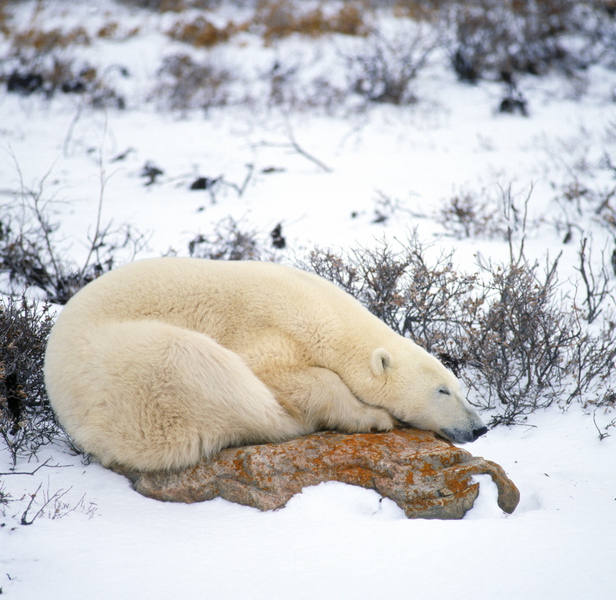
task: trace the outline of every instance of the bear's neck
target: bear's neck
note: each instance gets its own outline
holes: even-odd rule
[[[400,355],[401,346],[409,342],[370,313],[368,321],[363,317],[360,322],[356,322],[351,319],[342,318],[329,330],[328,335],[322,336],[322,342],[313,346],[314,352],[313,358],[316,364],[333,371],[338,374],[360,400],[374,397],[381,385],[371,370],[371,360],[373,352],[379,348],[384,348],[394,356]]]

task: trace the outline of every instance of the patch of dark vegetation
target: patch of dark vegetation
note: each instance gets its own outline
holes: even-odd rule
[[[223,0],[116,0],[120,3],[159,12],[181,12],[185,10],[195,8],[207,10],[216,8],[222,4]]]
[[[105,180],[101,179],[101,195],[99,199],[98,214],[94,229],[86,241],[87,255],[81,264],[64,259],[56,234],[60,225],[50,219],[50,199],[46,198],[44,187],[46,176],[41,181],[38,189],[22,189],[17,201],[0,203],[0,271],[6,275],[5,287],[20,289],[32,287],[41,291],[48,302],[64,305],[81,287],[116,266],[118,254],[128,250],[129,256],[133,256],[143,247],[143,236],[128,225],[113,230],[111,223],[104,226],[101,221],[103,195]]]
[[[400,105],[414,103],[417,99],[411,85],[426,64],[430,55],[437,47],[437,39],[432,30],[419,25],[405,24],[405,26],[395,28],[394,32],[373,28],[362,42],[358,51],[345,57],[347,64],[347,77],[352,91],[370,102]]]
[[[152,185],[156,183],[159,176],[164,175],[164,171],[160,168],[150,161],[147,161],[141,171],[140,176],[146,180],[144,185],[148,186]]]
[[[234,79],[231,71],[221,66],[217,61],[207,60],[197,62],[187,54],[180,53],[165,58],[157,74],[158,82],[153,92],[152,97],[161,108],[184,111],[194,109],[201,109],[206,111],[213,108],[227,106],[233,101],[230,86]]]
[[[445,2],[442,14],[448,24],[452,36],[448,43],[453,67],[461,80],[472,82],[485,77],[500,79],[506,82],[518,73],[541,75],[555,67],[568,71],[587,67],[581,53],[574,53],[567,47],[566,37],[573,34],[584,34],[584,29],[588,21],[588,12],[593,10],[592,3],[585,3],[584,8],[572,0],[532,0],[521,2],[514,0],[470,0],[466,2]],[[596,43],[585,35],[587,45]]]
[[[195,191],[207,190],[211,190],[221,179],[221,177],[213,178],[203,176],[199,176],[190,185],[189,189]]]
[[[282,249],[286,248],[286,238],[282,234],[282,225],[280,222],[270,233],[270,238],[271,236],[273,246],[278,249]]]
[[[127,106],[124,97],[105,84],[94,67],[87,65],[77,67],[71,62],[65,62],[55,61],[51,68],[43,64],[27,64],[15,69],[7,75],[0,75],[0,81],[5,80],[7,92],[27,96],[37,93],[43,94],[48,100],[58,93],[79,95],[83,97],[89,105],[95,108],[110,108],[123,109]]]
[[[271,247],[267,244],[266,240],[257,230],[245,228],[241,223],[230,217],[218,223],[211,234],[198,234],[189,242],[188,247],[189,257],[202,258],[213,260],[261,260],[274,261],[278,259],[275,250],[285,249],[286,241],[282,234],[282,225],[278,225],[270,234]]]
[[[46,395],[43,377],[43,365],[46,342],[53,322],[48,303],[39,304],[28,300],[23,294],[21,297],[11,297],[0,298],[0,437],[11,456],[14,465],[19,457],[31,457],[44,445],[54,441],[62,434],[57,424]]]
[[[515,115],[515,114],[526,117],[529,115],[527,105],[527,101],[522,93],[518,92],[514,88],[510,88],[504,96],[499,105],[499,112],[509,114]]]

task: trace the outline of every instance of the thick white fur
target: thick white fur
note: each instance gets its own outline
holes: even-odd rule
[[[162,258],[135,262],[106,274],[89,284],[69,301],[52,329],[45,358],[45,380],[51,403],[64,427],[79,445],[105,465],[117,464],[140,470],[178,469],[189,466],[227,446],[255,442],[280,441],[325,428],[354,432],[392,429],[396,419],[421,428],[433,430],[454,441],[471,441],[484,426],[476,412],[461,396],[458,381],[442,364],[408,339],[397,335],[347,294],[318,276],[272,263],[207,261],[200,259]]]

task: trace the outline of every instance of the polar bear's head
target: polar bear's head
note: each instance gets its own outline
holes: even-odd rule
[[[380,392],[374,396],[379,398],[378,405],[388,410],[395,418],[404,423],[422,429],[430,430],[455,443],[472,442],[488,431],[477,412],[462,395],[458,379],[434,357],[409,340],[405,340],[405,345],[394,354],[383,348],[376,349],[372,354],[370,367]]]

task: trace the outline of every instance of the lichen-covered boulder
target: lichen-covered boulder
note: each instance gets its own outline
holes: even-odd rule
[[[478,457],[439,438],[432,432],[406,428],[386,433],[346,434],[327,432],[314,434],[280,443],[229,448],[191,468],[176,472],[139,473],[114,468],[132,481],[135,489],[143,495],[163,501],[196,502],[221,497],[230,501],[264,510],[279,509],[292,497],[306,487],[326,481],[338,481],[375,490],[401,507],[409,518],[460,519],[471,508],[478,494],[479,485],[471,480],[473,475],[490,474],[498,487],[498,504],[503,511],[511,513],[519,502],[519,492],[499,465]]]

